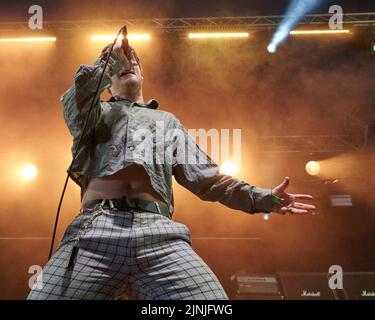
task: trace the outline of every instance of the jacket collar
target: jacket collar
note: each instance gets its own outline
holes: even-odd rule
[[[151,99],[148,101],[144,103],[137,102],[133,102],[129,100],[122,98],[118,96],[112,96],[107,102],[125,101],[129,103],[133,103],[135,106],[147,108],[152,109],[157,109],[158,107],[158,103],[155,99]]]

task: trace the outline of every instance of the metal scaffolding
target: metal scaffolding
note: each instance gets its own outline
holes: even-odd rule
[[[43,31],[52,32],[58,32],[62,31],[67,32],[83,31],[102,30],[110,30],[121,25],[126,24],[130,30],[144,30],[165,33],[176,33],[183,32],[187,30],[227,29],[243,29],[250,30],[275,29],[281,22],[285,16],[238,16],[236,17],[220,17],[178,18],[129,19],[101,20],[78,20],[44,21]],[[355,26],[360,27],[375,27],[375,12],[367,12],[365,13],[348,13],[344,14],[344,23],[345,27]],[[313,14],[304,16],[298,25],[301,27],[327,27],[332,14]],[[0,22],[0,32],[30,31],[27,20],[19,22]]]

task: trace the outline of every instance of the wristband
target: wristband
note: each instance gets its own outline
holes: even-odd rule
[[[281,206],[285,205],[283,203],[283,199],[282,199],[277,196],[273,194],[272,193],[271,198],[272,202],[279,204]]]

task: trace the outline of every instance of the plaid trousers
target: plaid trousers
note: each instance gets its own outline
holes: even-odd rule
[[[99,205],[94,208],[85,210],[78,214],[68,226],[64,234],[58,249],[49,261],[38,278],[39,284],[34,286],[27,298],[31,300],[58,299],[120,299],[125,296],[129,299],[154,300],[208,299],[213,300],[224,300],[229,299],[217,278],[208,266],[192,249],[189,229],[183,224],[175,222],[162,215],[149,212],[127,211],[120,211],[113,209],[104,209]]]

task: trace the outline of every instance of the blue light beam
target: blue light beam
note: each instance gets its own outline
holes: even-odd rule
[[[292,0],[288,7],[286,14],[280,25],[274,35],[270,43],[267,48],[268,52],[272,53],[276,52],[280,44],[285,41],[289,34],[302,18],[306,14],[320,4],[322,0]]]

